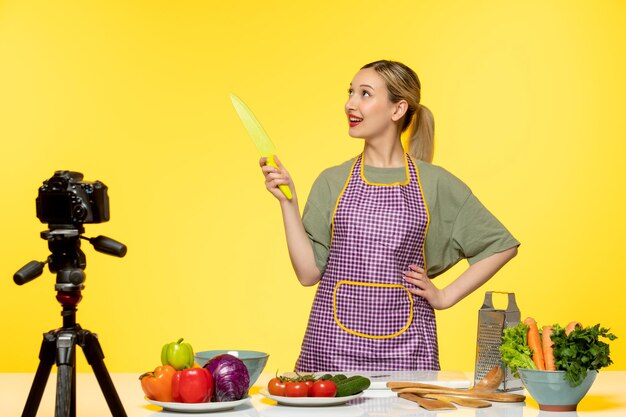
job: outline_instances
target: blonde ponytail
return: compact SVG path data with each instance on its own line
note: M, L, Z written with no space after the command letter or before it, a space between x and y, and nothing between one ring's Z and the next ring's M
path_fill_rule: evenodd
M415 114L411 125L410 134L407 143L408 152L413 158L427 162L432 162L434 154L434 118L432 112L426 107L420 104Z

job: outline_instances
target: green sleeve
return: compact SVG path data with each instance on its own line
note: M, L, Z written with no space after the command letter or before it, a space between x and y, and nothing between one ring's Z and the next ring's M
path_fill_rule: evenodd
M452 232L452 238L454 245L460 252L463 258L466 258L470 264L475 263L494 254L513 247L519 246L519 242L515 239L495 216L476 198L474 194L469 194L465 202L459 211Z
M420 179L430 218L425 245L425 253L428 277L433 278L443 273L463 259L472 264L493 254L519 245L519 243L502 224L475 196L467 185L443 168L418 160Z
M322 274L324 273L330 249L331 235L331 224L330 220L332 215L331 192L328 182L324 176L320 176L316 180L313 185L303 212L302 220L314 252L316 265Z
M324 170L315 181L309 194L303 213L303 223L314 252L316 264L322 275L325 271L330 250L331 238L331 223L337 201L346 182L355 159L354 158L339 165Z

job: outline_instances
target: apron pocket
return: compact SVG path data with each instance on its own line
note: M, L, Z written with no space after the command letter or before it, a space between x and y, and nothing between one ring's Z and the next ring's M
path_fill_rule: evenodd
M349 333L361 337L377 339L383 339L397 337L406 331L412 323L413 317L413 298L407 288L400 284L381 284L343 280L336 283L333 293L333 308L334 320L340 328Z

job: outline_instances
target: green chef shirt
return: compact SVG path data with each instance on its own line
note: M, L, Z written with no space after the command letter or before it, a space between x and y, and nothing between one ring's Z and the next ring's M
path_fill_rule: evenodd
M443 168L421 161L414 161L418 170L418 174L429 215L429 224L426 235L424 252L428 276L432 278L446 271L462 259L466 259L472 264L491 255L519 245L519 243L493 214L488 211L464 183ZM356 157L339 165L324 170L314 182L303 212L303 222L314 251L316 263L321 273L325 271L331 244L331 222L337 202L347 181ZM406 181L407 171L405 167L391 168L379 168L365 165L363 173L369 183L388 184Z

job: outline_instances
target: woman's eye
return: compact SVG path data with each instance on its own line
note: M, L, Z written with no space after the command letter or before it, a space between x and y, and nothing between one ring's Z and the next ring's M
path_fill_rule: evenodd
M371 96L370 92L363 90L361 92L360 90L360 95L364 97L368 97ZM348 91L349 96L353 96L355 94L355 90L350 88Z

